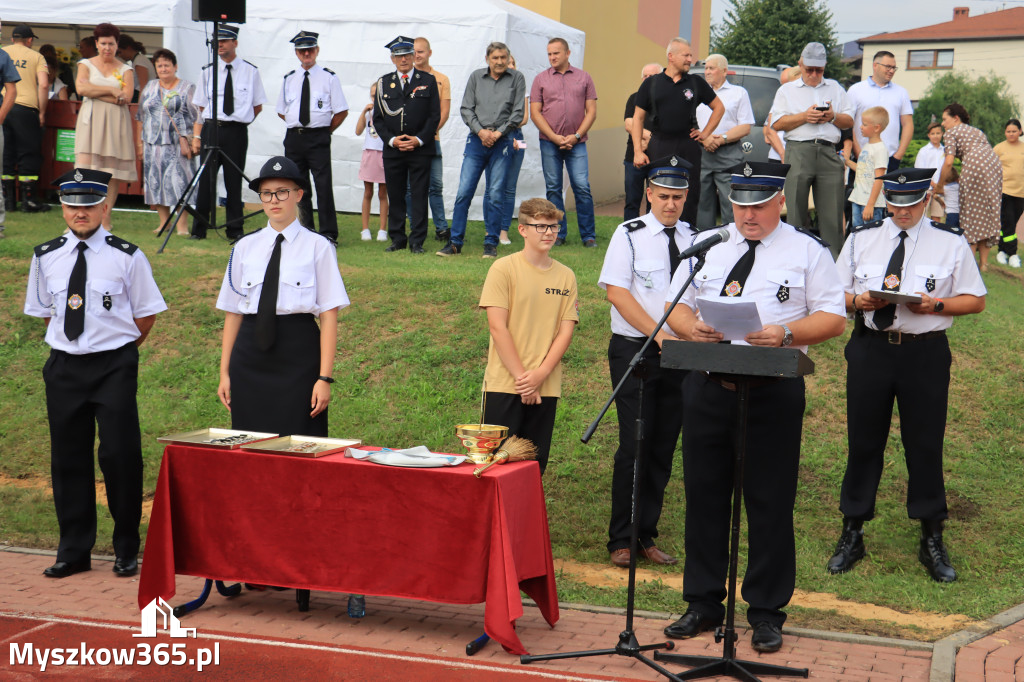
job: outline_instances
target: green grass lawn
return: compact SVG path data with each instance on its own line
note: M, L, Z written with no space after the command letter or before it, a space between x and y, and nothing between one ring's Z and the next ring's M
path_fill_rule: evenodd
M932 583L916 560L918 526L905 517L906 472L897 430L893 430L877 506L878 518L867 526L868 557L849 575L831 577L823 570L839 530L838 496L846 455L844 336L810 350L818 371L809 378L797 515L798 588L906 610L986 617L1024 601L1024 542L1021 486L1024 479L1024 392L1022 388L1024 293L1021 273L994 265L985 277L990 292L985 313L957 320L950 337L955 355L944 460L951 514L945 537L961 581L945 586ZM460 452L452 425L478 419L480 387L487 353L487 324L476 304L490 261L481 259L483 226L472 223L464 254L452 259L383 252L384 244L360 242L358 216L340 216L339 262L353 305L341 313L329 435L393 447L424 444L435 450ZM230 247L215 236L199 243L173 236L166 252L156 255L155 214L115 213L116 234L143 246L171 310L161 315L142 350L139 393L147 498L152 496L162 451L155 438L166 433L230 423L216 396L222 315L213 308ZM608 562L605 549L612 457L618 441L614 409L586 446L578 439L610 392L606 356L609 328L608 305L597 283L605 247L617 220L598 218L599 249L584 249L574 237L553 255L575 271L580 287L580 324L565 358L564 384L545 487L555 557L599 564ZM22 314L31 248L64 231L58 211L43 215L7 214L7 238L0 242L0 530L0 542L39 547L56 547L57 529L49 493L49 448L41 368L48 353L41 321ZM659 546L681 556L684 524L681 459L667 493ZM569 601L625 605L624 591L591 587L567 577L559 583ZM681 593L654 584L638 591L638 609L682 611ZM828 623L828 616L794 608L794 622ZM108 551L111 524L104 511L96 551ZM515 234L516 246L498 248L502 256L522 243ZM681 566L662 570L667 575L681 573Z

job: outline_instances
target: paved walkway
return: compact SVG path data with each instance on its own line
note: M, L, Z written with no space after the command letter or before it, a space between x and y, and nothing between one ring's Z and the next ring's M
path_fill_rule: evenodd
M237 598L225 599L215 593L203 608L183 618L182 624L200 632L291 640L298 642L379 650L408 655L451 659L453 665L471 663L513 666L525 675L561 679L659 680L664 678L638 661L620 656L600 656L534 663L525 667L493 641L471 658L465 656L465 645L482 633L483 605L450 605L369 596L366 618L351 620L346 613L347 595L313 592L310 612L297 612L293 592L245 592ZM118 578L111 573L109 559L94 558L92 571L62 580L44 579L41 571L53 562L53 554L0 546L0 616L22 614L122 623L138 627L137 579ZM749 632L741 629L738 658L809 669L811 678L838 682L952 680L952 671L934 670L932 645L906 641L788 629L781 653L760 655L749 647ZM621 611L563 605L560 622L549 629L537 609L529 606L516 627L522 641L534 654L612 648L625 624ZM967 636L956 659L956 680L999 682L1024 678L1024 627L1023 620L992 633L982 632ZM635 634L642 645L663 641L662 629L678 615L641 613L635 618ZM719 656L722 650L709 633L677 644L675 652ZM199 593L203 580L179 575L174 604L181 604ZM135 645L125 632L125 646ZM682 667L668 665L670 670L681 671Z

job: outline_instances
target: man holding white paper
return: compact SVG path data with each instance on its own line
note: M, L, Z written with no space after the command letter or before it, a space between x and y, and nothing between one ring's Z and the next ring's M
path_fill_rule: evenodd
M902 168L881 176L889 217L853 228L836 265L845 290L846 309L855 313L855 327L844 353L848 362L847 385L849 458L841 492L840 509L844 516L843 531L826 569L833 574L848 572L864 555L863 522L873 519L877 487L880 480L895 398L899 405L901 434L909 477L906 507L910 518L922 521L919 559L936 582L953 582L957 577L942 540L943 521L948 517L942 464L951 357L946 331L952 324L952 316L978 313L984 309L986 289L962 229L934 222L925 214L933 168ZM919 295L918 303L903 303L898 295Z
M738 297L755 301L763 327L747 334L742 342L760 346L791 346L802 349L841 334L845 328L843 293L828 247L816 237L780 220L787 164L747 162L733 168L730 197L736 222L726 225L731 239L708 250L707 261L670 315L668 323L685 341L722 342L723 335L700 316L702 301ZM795 583L795 547L792 516L796 492L804 404L803 378L779 378L751 387L743 495L747 508L749 556L741 594L748 604L747 618L753 630L752 647L759 652L777 652L782 644L781 630ZM688 638L718 626L724 619L733 469L736 386L724 377L692 371L684 381L683 454L686 515L684 598L690 604L684 616L664 630L670 638ZM666 300L670 304L689 274L683 267L674 275Z

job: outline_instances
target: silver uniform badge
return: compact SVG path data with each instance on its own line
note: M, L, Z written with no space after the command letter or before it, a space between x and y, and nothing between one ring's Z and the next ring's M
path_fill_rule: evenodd
M674 157L672 157L669 162L671 166L677 166L678 164L678 162L676 158Z
M743 172L744 177L751 177L753 173L753 169L750 167L749 163L748 163L744 165Z
M83 177L82 173L78 170L77 169L74 176L73 176L76 182L82 182L83 178Z
M899 184L905 184L907 179L906 180L906 176L901 174L902 175L898 176L897 180Z
M282 168L281 164L278 162L273 166L273 170L278 171L280 171Z

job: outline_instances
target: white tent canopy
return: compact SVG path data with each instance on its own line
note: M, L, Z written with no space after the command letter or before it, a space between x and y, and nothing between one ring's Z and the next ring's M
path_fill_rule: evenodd
M334 192L338 210L359 213L364 189L357 176L363 141L355 135L355 122L364 105L369 102L369 87L379 76L393 68L385 44L398 34L429 37L433 52L431 65L449 77L452 85L452 112L441 134L443 154L446 215L450 221L468 128L461 119L459 107L470 72L485 65L485 47L494 40L507 43L528 83L548 65L545 48L550 37L564 37L569 43L575 65L584 63L584 33L502 0L391 0L386 6L313 0L301 4L302 17L296 18L297 7L279 1L249 0L239 38L238 55L258 66L269 100L250 130L246 174L253 177L268 157L283 153L284 123L276 116L276 104L284 75L299 65L289 40L301 29L319 32L320 55L317 62L339 74L350 110L348 117L332 138ZM190 0L174 0L167 4L111 0L94 6L62 0L45 0L33 5L0 0L0 17L8 31L15 24L96 24L106 21L125 26L163 27L163 45L177 53L180 76L197 83L201 67L210 61L206 38L213 24L192 21ZM527 152L517 191L520 197L545 196L536 127L526 127ZM481 218L482 180L470 216ZM256 201L255 195L246 190L247 200Z

